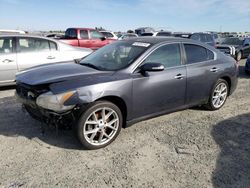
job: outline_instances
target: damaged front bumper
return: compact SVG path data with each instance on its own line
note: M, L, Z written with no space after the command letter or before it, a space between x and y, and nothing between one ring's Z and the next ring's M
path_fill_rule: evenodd
M79 107L75 107L74 109L64 112L60 112L60 113L49 110L39 107L34 99L28 99L21 96L16 93L15 96L16 94L17 101L21 103L23 108L31 115L31 117L37 120L50 126L56 127L57 128L61 127L62 128L67 128L67 129L72 127L76 120L76 116L78 115Z

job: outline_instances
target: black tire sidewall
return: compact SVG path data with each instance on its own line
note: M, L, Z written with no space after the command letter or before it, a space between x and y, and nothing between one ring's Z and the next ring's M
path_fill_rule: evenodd
M81 115L77 123L76 130L77 136L79 140L86 150L87 149L92 150L106 147L108 145L114 141L116 139L120 132L122 127L123 121L123 117L120 109L114 104L110 102L106 101L99 101L95 102L89 106L87 108ZM105 144L98 146L90 144L85 138L83 134L84 123L92 112L97 109L103 107L107 107L112 109L117 113L119 120L119 124L118 129L114 136L110 141Z
M214 86L210 95L208 106L209 109L212 110L218 110L223 107L226 102L229 92L229 87L227 81L223 80L224 79L219 79ZM215 88L220 84L222 83L226 84L227 90L227 95L225 100L223 104L218 108L214 107L213 103L212 101Z

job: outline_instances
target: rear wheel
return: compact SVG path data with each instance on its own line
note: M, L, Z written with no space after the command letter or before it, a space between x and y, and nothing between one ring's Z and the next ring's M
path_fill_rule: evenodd
M217 110L221 108L225 103L228 96L229 89L228 84L225 80L221 79L219 79L212 90L211 93L208 104L205 106L210 110Z
M102 148L108 145L115 140L120 132L123 123L122 114L119 108L114 104L110 102L106 101L100 101L96 102L85 110L81 116L78 122L77 127L77 134L79 139L83 146L87 149L97 149Z

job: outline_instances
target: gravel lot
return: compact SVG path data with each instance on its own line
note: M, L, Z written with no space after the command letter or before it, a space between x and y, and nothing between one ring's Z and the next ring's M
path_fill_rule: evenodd
M59 131L58 136L54 130L46 129L44 135L41 134L40 123L30 118L28 114L22 111L20 104L17 104L13 96L14 88L4 88L0 92L0 186L13 188L20 187L121 187L188 187L192 188L211 187L221 188L236 187L249 187L250 183L250 77L243 72L244 59L241 62L239 83L236 91L228 100L221 110L214 112L196 108L174 113L139 123L127 129L123 129L115 142L103 149L92 151L83 150L71 131Z

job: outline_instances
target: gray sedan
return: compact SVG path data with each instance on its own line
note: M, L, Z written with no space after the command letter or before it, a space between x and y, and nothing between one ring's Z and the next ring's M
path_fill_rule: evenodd
M202 104L211 110L218 110L224 105L227 98L236 88L238 72L238 65L234 59L225 55L209 45L187 39L160 37L146 37L144 38L132 38L127 40L115 42L100 49L83 59L79 64L63 63L37 67L17 75L17 96L31 116L39 120L57 126L72 126L76 131L79 139L85 148L94 149L105 147L117 137L121 129L136 122L164 114Z

